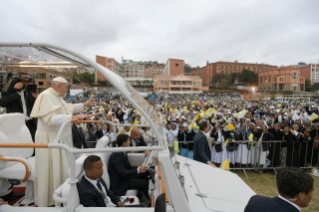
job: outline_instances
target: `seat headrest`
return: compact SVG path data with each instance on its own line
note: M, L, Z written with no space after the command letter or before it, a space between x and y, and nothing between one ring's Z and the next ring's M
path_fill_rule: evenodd
M20 132L20 130L25 124L25 118L24 114L18 113L11 113L7 114L2 114L0 117L0 131L8 135L16 132Z
M99 139L96 145L96 148L104 148L108 146L109 142L109 138L107 136L103 136L103 137Z
M84 171L83 166L85 159L89 156L87 155L81 155L76 161L75 166L76 174L75 172L75 177L78 178L81 176ZM70 174L71 168L69 168L68 173L70 177Z

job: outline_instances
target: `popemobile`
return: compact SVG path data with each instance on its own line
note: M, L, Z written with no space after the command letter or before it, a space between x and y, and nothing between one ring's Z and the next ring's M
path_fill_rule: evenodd
M128 158L132 165L155 166L155 175L150 182L149 196L152 197L151 207L136 208L132 207L96 208L83 207L80 203L77 186L84 174L83 165L84 160L90 155L99 155L103 162L103 179L110 189L110 181L108 171L108 161L112 152L123 152L122 148L110 147L108 137L102 137L97 143L96 148L80 149L72 149L66 145L59 143L60 137L66 125L70 123L69 121L62 124L53 143L45 144L33 143L22 114L8 114L0 115L0 180L16 179L26 182L26 192L22 204L27 205L34 202L34 175L35 159L32 155L34 148L61 148L69 155L69 177L53 194L54 202L61 203L62 207L16 207L5 204L0 206L0 212L102 212L106 211L127 212L131 211L142 212L161 211L176 212L199 212L209 211L228 212L243 211L248 201L256 193L236 175L226 170L217 168L174 154L174 150L168 146L165 136L163 122L158 116L154 108L129 84L125 80L115 73L80 54L60 47L41 43L0 43L0 54L12 59L5 65L17 67L72 67L93 68L102 74L141 114L149 125L133 125L137 127L151 127L155 134L157 142L156 146L134 147L126 147L125 151L142 151L149 150L150 154L146 157L141 153L129 153ZM140 204L137 194L137 190L129 190L123 198L133 199L125 204ZM121 126L131 126L126 123Z

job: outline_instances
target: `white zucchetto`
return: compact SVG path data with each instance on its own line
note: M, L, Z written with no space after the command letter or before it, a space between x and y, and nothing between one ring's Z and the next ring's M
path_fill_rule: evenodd
M67 83L69 82L65 79L61 77L57 77L53 79L52 82L66 83Z

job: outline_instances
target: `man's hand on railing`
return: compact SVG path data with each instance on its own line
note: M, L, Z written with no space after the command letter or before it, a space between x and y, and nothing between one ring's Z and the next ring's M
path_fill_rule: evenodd
M83 120L83 116L81 115L74 115L73 114L72 119L76 119Z
M217 166L215 166L212 162L208 162L208 165L213 166L211 167L217 168Z
M145 157L147 157L150 152L151 151L147 150L144 152Z

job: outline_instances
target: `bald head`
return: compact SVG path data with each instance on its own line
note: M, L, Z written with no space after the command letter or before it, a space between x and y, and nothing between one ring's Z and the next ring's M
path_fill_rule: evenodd
M133 130L132 128L131 134L131 138L135 141L139 141L140 137L140 130L138 128L134 128Z

